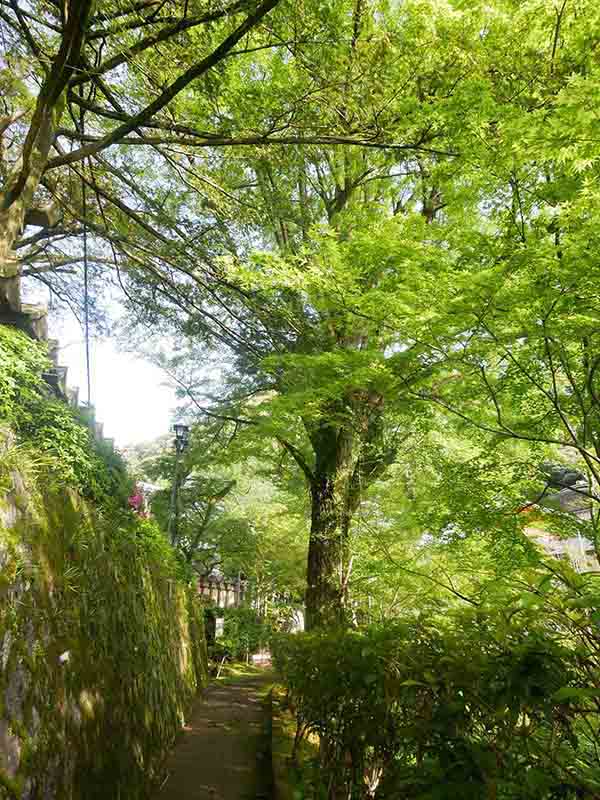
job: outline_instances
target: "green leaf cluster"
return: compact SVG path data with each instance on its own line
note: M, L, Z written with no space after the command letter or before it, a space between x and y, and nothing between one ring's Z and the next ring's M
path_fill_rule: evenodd
M330 796L331 786L351 797L412 798L494 797L526 799L596 797L600 781L597 758L600 687L598 676L600 642L595 614L600 598L596 579L542 571L529 583L498 586L484 603L447 609L441 614L418 605L412 615L356 631L335 631L279 637L274 644L274 662L284 681L301 735L316 734L321 742L318 769L312 775L314 797Z
M2 325L0 332L0 423L17 436L17 444L31 451L36 459L52 466L49 472L57 483L77 489L82 496L101 502L124 506L131 485L122 459L112 448L96 439L92 432L89 413L85 410L77 410L54 396L41 375L50 368L44 344L35 342L15 328Z

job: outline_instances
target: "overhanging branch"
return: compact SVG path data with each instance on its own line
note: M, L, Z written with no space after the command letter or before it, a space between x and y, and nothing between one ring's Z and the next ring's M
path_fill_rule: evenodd
M174 81L152 102L126 122L116 128L96 143L92 143L59 158L50 159L45 169L52 169L60 165L74 163L90 156L120 141L130 133L150 119L167 105L184 89L193 81L206 73L222 61L233 47L251 30L278 4L279 0L266 0L251 14L209 55L187 70Z

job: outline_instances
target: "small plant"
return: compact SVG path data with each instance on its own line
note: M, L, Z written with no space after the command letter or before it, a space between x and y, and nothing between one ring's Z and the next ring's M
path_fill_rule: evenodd
M16 329L0 325L0 418L16 439L17 451L30 450L35 452L35 460L48 466L48 478L60 485L75 488L81 495L97 502L106 502L125 506L131 486L122 457L103 442L98 442L92 433L88 417L84 411L74 409L52 396L42 377L42 373L50 367L44 345L32 341ZM7 457L7 453L1 456L4 463Z

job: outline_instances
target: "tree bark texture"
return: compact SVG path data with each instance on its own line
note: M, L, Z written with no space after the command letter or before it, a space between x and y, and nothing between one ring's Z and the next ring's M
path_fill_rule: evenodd
M65 4L65 23L60 46L38 96L30 125L22 147L21 156L11 171L5 185L0 192L0 312L20 311L20 266L14 251L14 246L23 229L27 212L33 204L34 197L47 164L54 137L65 107L65 95L68 82L81 60L81 54L92 0L71 0Z
M350 559L350 527L364 489L382 473L393 457L393 452L385 448L383 441L383 404L381 396L374 392L356 391L341 403L328 408L321 422L308 428L315 455L315 466L310 485L311 509L311 527L308 553L306 603L306 629L344 625L347 620L347 602ZM344 416L347 420L341 423L333 421Z
M323 476L311 486L311 528L308 555L306 605L306 626L308 630L319 627L342 625L344 621L343 574L348 562L347 552L347 539L344 535L340 511L340 498L335 495L336 476Z

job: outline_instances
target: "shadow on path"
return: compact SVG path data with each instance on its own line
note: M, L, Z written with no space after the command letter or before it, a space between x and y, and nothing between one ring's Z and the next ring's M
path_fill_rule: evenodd
M167 763L168 779L152 800L269 800L271 793L270 737L268 733L269 717L264 698L265 691L272 681L271 673L240 678L234 682L210 685L196 705L183 734Z

